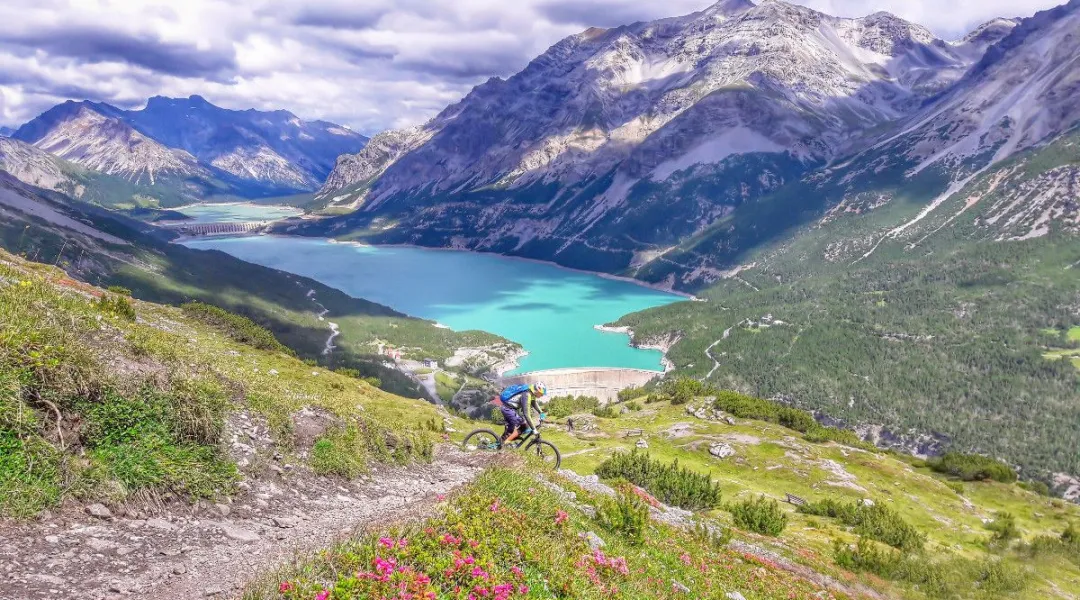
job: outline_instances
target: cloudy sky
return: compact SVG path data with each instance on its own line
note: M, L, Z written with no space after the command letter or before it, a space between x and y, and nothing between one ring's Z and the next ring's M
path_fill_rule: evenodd
M0 125L17 125L65 99L95 99L134 109L152 95L183 96L197 94L228 108L288 109L302 117L329 119L368 134L423 121L488 77L511 75L557 40L590 26L608 26L693 12L714 3L710 0L306 0L3 0L0 9ZM974 26L996 16L1028 16L1063 0L794 0L830 14L857 17L883 9L924 25L946 39L958 38Z

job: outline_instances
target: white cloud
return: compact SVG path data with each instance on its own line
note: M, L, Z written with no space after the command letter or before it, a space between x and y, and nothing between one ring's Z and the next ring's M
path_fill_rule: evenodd
M18 125L62 100L90 98L133 108L152 95L181 96L199 94L226 108L287 109L305 118L320 118L343 123L366 133L421 122L490 76L509 76L556 41L591 25L606 26L689 13L712 4L709 0L671 0L661 3L632 0L458 0L452 3L435 0L249 0L241 10L233 0L5 0L0 11L0 125ZM994 16L1026 16L1059 3L1055 0L951 0L947 6L932 0L795 0L826 13L858 17L882 9L927 26L943 37L954 38Z

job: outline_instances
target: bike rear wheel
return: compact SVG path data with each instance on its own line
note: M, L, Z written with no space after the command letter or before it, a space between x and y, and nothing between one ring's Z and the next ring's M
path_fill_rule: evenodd
M499 450L501 446L501 437L491 430L485 429L479 429L471 432L465 437L461 447L464 452L491 452Z
M558 449L552 443L542 440L532 443L527 450L532 452L547 464L551 465L554 469L558 469L561 464L561 455Z

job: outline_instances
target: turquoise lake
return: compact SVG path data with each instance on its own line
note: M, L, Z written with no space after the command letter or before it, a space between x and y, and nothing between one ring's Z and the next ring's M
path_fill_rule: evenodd
M387 305L406 314L433 320L457 330L478 329L494 333L521 344L530 354L521 360L518 372L575 367L614 367L661 370L661 352L632 348L626 335L596 331L594 325L609 323L628 313L684 300L682 297L626 282L561 268L550 264L515 259L492 254L404 247L377 247L338 243L323 239L257 236L247 237L193 239L184 243L191 248L220 250L246 261L306 276L354 296Z
M287 206L268 206L238 203L228 204L197 204L173 209L192 218L188 223L217 223L263 221L275 220L302 215L304 210Z

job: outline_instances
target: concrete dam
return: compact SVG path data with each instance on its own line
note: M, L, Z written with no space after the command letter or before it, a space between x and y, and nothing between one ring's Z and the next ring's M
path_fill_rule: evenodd
M641 387L654 378L662 376L663 372L637 369L615 368L569 368L540 371L506 376L499 379L499 384L503 386L540 381L547 385L549 397L570 395L575 396L590 396L598 398L602 402L616 401L618 392L629 387Z
M176 231L182 234L191 236L208 235L224 235L246 233L259 229L268 225L269 221L259 221L255 222L222 222L200 223L183 223L185 222L161 224L159 226Z

